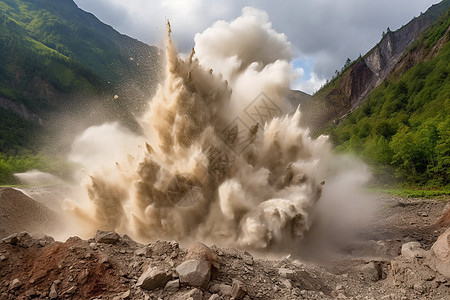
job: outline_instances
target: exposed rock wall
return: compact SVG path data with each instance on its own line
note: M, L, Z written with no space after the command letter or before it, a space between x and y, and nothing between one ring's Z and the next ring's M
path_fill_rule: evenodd
M425 30L431 25L431 19L424 17L420 17L415 19L400 29L394 32L388 32L377 46L376 46L361 60L354 65L349 72L350 79L347 84L351 86L346 88L351 91L348 95L352 109L360 105L370 92L387 78L404 53L413 42L422 35Z

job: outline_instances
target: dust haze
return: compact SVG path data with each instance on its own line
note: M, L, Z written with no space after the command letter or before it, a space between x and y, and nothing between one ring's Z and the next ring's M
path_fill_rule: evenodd
M293 75L290 63L292 51L286 36L275 31L264 12L247 7L241 16L231 22L219 21L203 32L195 35L195 46L191 54L180 56L175 43L171 38L169 25L165 53L165 78L138 121L142 129L142 134L136 134L114 122L90 127L74 141L69 159L79 167L75 173L76 185L67 196L63 204L65 218L72 220L61 235L91 236L97 229L115 230L140 241L148 241L157 239L198 240L247 249L274 249L301 245L310 231L318 235L330 234L336 227L343 235L365 219L372 207L366 198L356 196L370 177L367 167L354 159L335 155L326 135L311 139L309 129L300 127L301 107L289 112L286 98Z

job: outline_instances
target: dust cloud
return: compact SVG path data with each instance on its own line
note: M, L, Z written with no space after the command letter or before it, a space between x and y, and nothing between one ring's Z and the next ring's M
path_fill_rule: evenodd
M300 242L314 223L314 219L324 208L317 203L334 203L329 199L352 199L352 192L369 178L368 170L359 164L347 163L331 152L331 146L326 136L311 138L308 130L299 126L301 115L300 108L289 114L285 98L293 78L290 63L292 50L286 36L275 31L264 12L251 8L244 8L242 16L230 22L220 21L195 37L195 46L190 56L180 57L171 38L169 24L166 46L165 78L139 121L144 135L138 136L114 123L91 127L75 140L69 159L81 166L76 178L86 190L66 201L66 209L77 216L77 234L88 235L97 229L113 229L141 241L157 239L199 240L243 248L262 249ZM345 215L350 215L351 205L341 206ZM330 182L334 190L326 190Z

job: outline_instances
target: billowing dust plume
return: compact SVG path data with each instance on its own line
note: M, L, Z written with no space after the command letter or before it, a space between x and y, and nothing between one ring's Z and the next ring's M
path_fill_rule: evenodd
M331 162L336 159L331 152L327 137L311 138L307 129L299 128L300 109L286 115L285 96L292 78L290 64L291 48L284 35L274 32L265 13L251 8L245 8L242 16L229 23L221 21L195 37L195 50L185 59L181 58L170 36L170 25L166 48L165 79L140 120L144 135L137 136L116 124L107 124L89 128L74 144L71 159L83 165L84 169L79 175L87 186L88 201L76 203L73 211L92 229L112 229L140 240L165 239L199 239L237 247L258 248L274 247L301 240L314 221L311 216L316 204L320 201L324 180L338 176L342 166Z

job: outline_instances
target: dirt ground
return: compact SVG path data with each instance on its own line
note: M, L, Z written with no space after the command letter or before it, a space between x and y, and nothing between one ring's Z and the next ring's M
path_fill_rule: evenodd
M422 199L408 199L383 195L379 200L382 204L372 220L357 230L352 240L337 245L325 256L321 253L304 255L296 253L276 255L269 259L266 254L208 245L219 256L220 268L212 275L208 287L198 288L187 285L173 287L161 286L149 291L138 287L138 279L147 268L152 267L165 271L175 281L179 279L175 268L183 262L187 251L176 242L155 241L146 245L135 242L125 235L113 243L107 244L99 242L93 238L86 241L74 236L65 242L55 242L51 237L31 235L23 233L5 238L0 244L0 299L190 299L231 299L231 289L236 278L244 284L245 292L240 299L429 299L450 299L450 279L438 272L431 258L431 247L448 226L450 221L449 202L444 200ZM30 232L30 225L20 228L21 222L11 227L6 210L0 213L3 236L10 233L24 230ZM0 189L0 208L9 207L4 203L21 198L23 203L29 203L9 190ZM420 247L412 258L402 253L402 245L412 241L420 242ZM48 211L40 206L32 206L38 210Z

